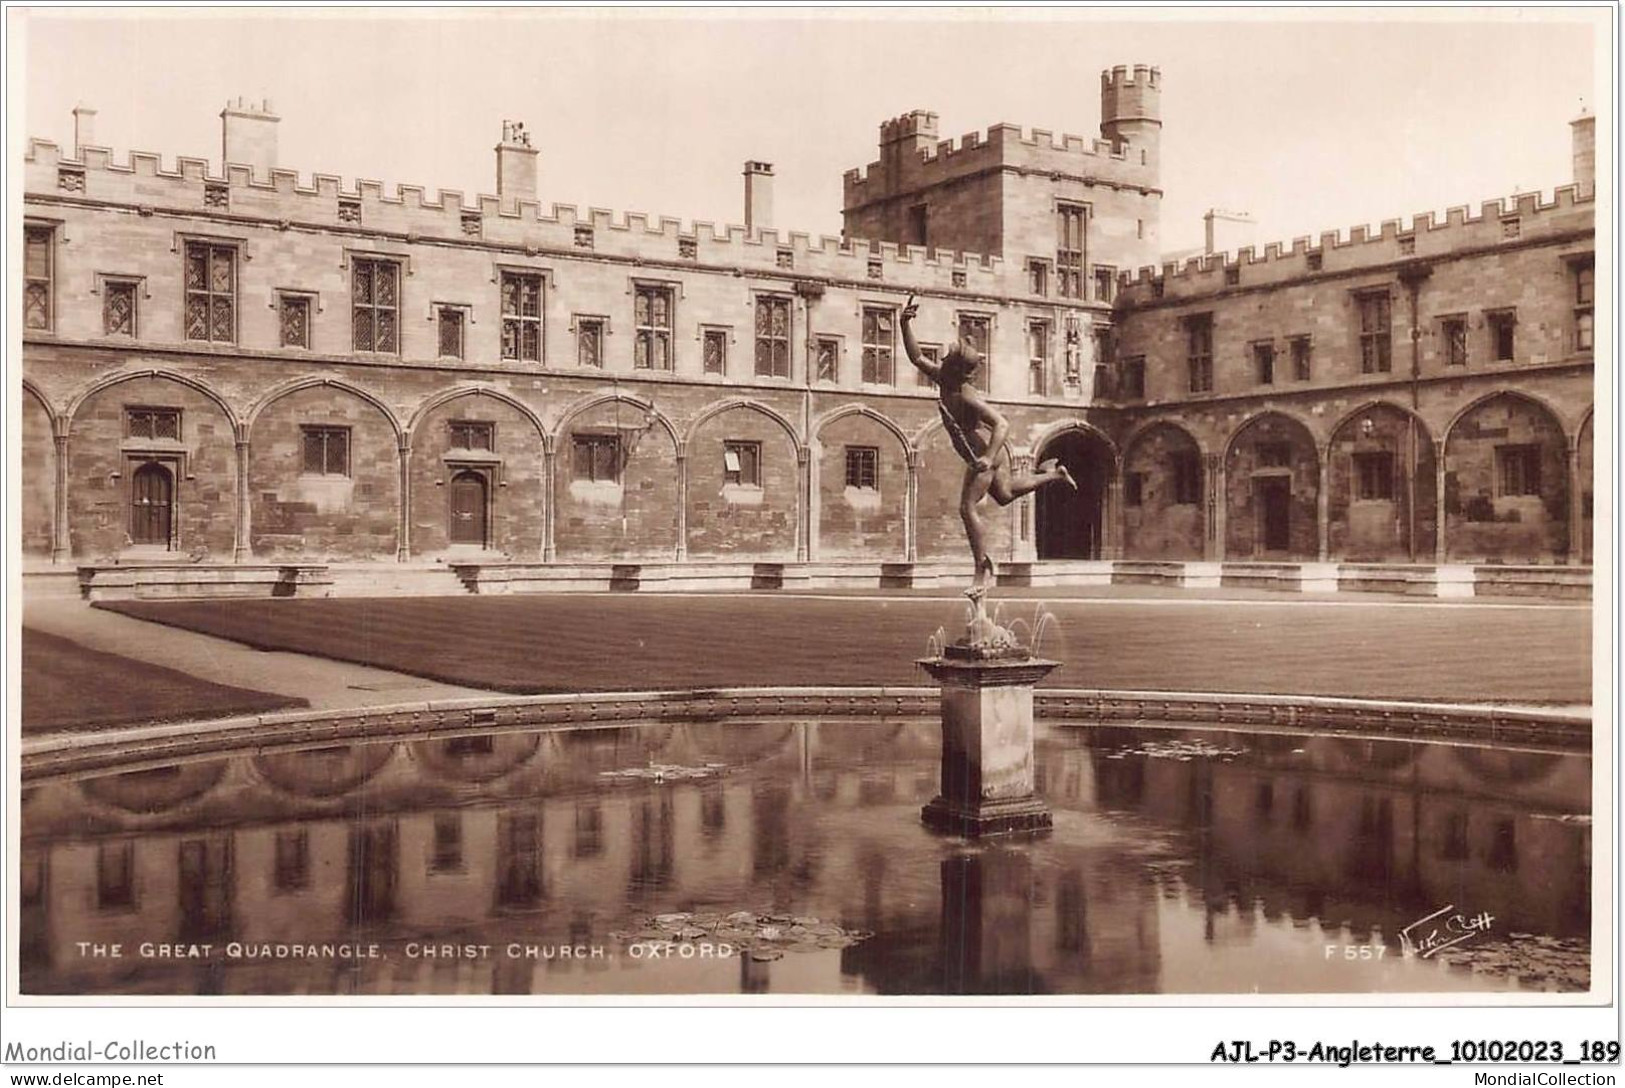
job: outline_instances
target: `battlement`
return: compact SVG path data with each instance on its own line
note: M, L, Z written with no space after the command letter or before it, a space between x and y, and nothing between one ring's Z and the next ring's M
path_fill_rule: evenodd
M1138 187L1155 187L1155 175L1127 152L1114 148L1112 141L1037 128L1025 130L1019 125L1000 122L981 132L964 133L957 142L949 138L900 157L895 166L882 159L846 171L843 177L844 206L849 208L883 197L941 183L993 167L1010 167L1044 173L1062 173L1099 181ZM883 133L906 119L900 118L882 125ZM926 114L934 129L936 114Z
M584 256L739 267L765 274L824 276L897 287L1010 293L1019 290L1019 269L1006 284L1004 263L999 257L944 249L741 226L606 209L481 195L400 183L389 190L381 181L312 174L277 167L262 173L232 162L218 169L208 159L180 156L167 168L158 154L134 150L121 162L109 148L84 147L75 159L53 141L31 139L25 155L24 204L55 197L122 207L145 216L170 213L226 218L234 230L259 222L265 229L325 228L348 233L386 235L409 244L453 241Z
M1137 65L1131 66L1119 65L1101 72L1101 91L1119 90L1125 87L1138 87L1154 89L1160 89L1161 74L1159 68L1145 65Z
M880 130L880 143L884 145L904 140L919 139L936 140L938 132L938 117L937 113L921 110L914 110L895 118L881 123Z
M1476 214L1466 205L1448 208L1441 221L1432 211L1414 214L1408 222L1397 219L1384 220L1376 232L1363 223L1343 231L1324 231L1317 240L1304 235L1288 243L1268 243L1261 251L1247 246L1232 254L1221 252L1138 269L1133 276L1124 275L1121 299L1126 303L1197 298L1231 288L1279 284L1303 277L1342 273L1347 274L1412 260L1440 259L1455 253L1554 237L1594 227L1595 191L1570 185L1556 188L1548 200L1539 192L1514 194L1510 199L1483 201Z

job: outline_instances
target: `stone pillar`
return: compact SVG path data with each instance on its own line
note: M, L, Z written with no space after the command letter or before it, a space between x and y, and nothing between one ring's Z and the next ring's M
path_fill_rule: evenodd
M1317 516L1318 561L1328 562L1329 552L1330 476L1330 464L1331 448L1329 444L1325 449L1317 449L1318 473Z
M1582 485L1579 464L1578 435L1567 443L1566 456L1568 495L1568 533L1567 564L1578 565L1583 563L1584 552L1583 548Z
M1030 492L1011 504L1011 560L1015 562L1036 562L1035 525L1035 508L1037 492ZM1011 464L1012 475L1018 477L1031 474L1034 470L1035 455L1030 451L1012 455Z
M809 447L806 461L807 469L807 507L806 559L816 561L821 553L821 532L822 498L821 491L822 449L815 445Z
M945 656L919 662L939 682L942 747L939 794L922 809L922 819L931 829L973 838L999 834L1048 831L1053 824L1049 808L1034 792L1033 691L1035 684L1060 663L1028 657L982 659L953 655L958 646L948 648Z
M1114 459L1112 471L1103 500L1103 558L1114 561L1124 559L1124 539L1125 535L1123 497L1123 459L1118 457Z
M905 516L905 561L911 563L917 562L917 519L919 455L917 450L910 448L905 451L906 465Z
M1436 504L1437 508L1435 552L1435 564L1443 566L1447 561L1447 520L1445 494L1446 468L1443 442L1438 444L1435 460L1436 470Z
M686 452L686 443L679 442L676 447L677 498L676 517L676 535L675 560L683 563L687 558L687 520L686 513L688 489L688 470Z
M408 436L402 435L398 437L399 483L400 497L398 507L398 537L397 562L407 562L410 557L410 442Z
M808 562L813 529L810 523L810 495L811 479L810 450L804 446L797 446L798 471L800 491L798 505L797 562Z
M233 561L239 563L251 557L251 497L249 481L249 461L251 451L246 429L240 429L235 440L236 460L236 513L234 539Z
M55 457L54 478L52 542L52 564L62 563L71 559L71 535L69 525L67 491L69 474L68 465L70 451L68 422L65 418L53 419L53 437Z
M555 538L555 530L557 495L555 484L556 455L551 443L544 443L543 454L543 481L544 495L542 537L542 560L549 563L556 561Z
M1207 500L1207 558L1211 561L1223 562L1225 558L1227 487L1225 462L1222 454L1211 454L1207 456L1208 477Z

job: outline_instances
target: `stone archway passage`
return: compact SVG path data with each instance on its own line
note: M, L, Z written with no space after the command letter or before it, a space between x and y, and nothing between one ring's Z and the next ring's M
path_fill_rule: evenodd
M1037 453L1035 464L1051 458L1057 459L1069 469L1078 486L1076 492L1059 484L1042 488L1036 493L1036 550L1039 559L1100 559L1105 553L1105 501L1113 457L1102 438L1084 431L1071 430L1053 438Z

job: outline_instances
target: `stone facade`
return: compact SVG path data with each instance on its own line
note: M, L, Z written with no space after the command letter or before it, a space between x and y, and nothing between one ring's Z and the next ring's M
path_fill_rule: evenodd
M986 512L995 557L1588 563L1593 452L1589 291L1595 205L1591 182L1448 214L1152 270L1160 231L1160 72L1125 68L1103 73L1100 140L1006 126L937 144L935 115L919 110L882 125L880 160L845 177L843 239L771 230L771 164L747 165L754 221L748 229L538 203L536 153L517 124L504 127L496 197L312 177L277 168L271 107L229 107L223 119L253 153L216 171L206 162L31 142L25 168L22 547L34 562L98 563L178 556L197 562L907 561L966 557L957 501L963 470L896 335L897 311L917 295L919 342L936 351L960 336L987 338L989 396L1008 417L1017 470L1059 456L1083 484L1077 497L1044 493Z

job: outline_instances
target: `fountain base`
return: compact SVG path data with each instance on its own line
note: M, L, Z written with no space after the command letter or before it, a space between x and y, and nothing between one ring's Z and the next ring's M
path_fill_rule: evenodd
M993 835L1046 832L1052 828L1052 813L1035 792L1033 686L1060 663L1031 657L1024 653L978 659L949 654L919 662L940 685L942 748L939 795L921 810L922 821L931 829L975 839Z

